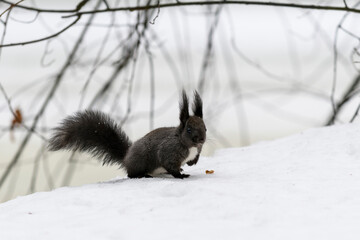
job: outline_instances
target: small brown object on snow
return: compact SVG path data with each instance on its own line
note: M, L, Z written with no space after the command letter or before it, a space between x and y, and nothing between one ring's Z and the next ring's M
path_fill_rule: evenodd
M214 172L214 170L206 170L205 173L208 174L213 174Z

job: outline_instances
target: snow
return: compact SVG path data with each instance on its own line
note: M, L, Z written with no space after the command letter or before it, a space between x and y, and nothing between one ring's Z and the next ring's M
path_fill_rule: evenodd
M184 167L185 172L191 174L190 178L182 180L166 176L150 179L136 179L118 178L109 181L77 187L66 187L47 192L41 192L22 197L0 204L0 239L5 240L18 239L51 240L76 239L238 239L357 239L360 235L360 125L349 124L338 126L314 129L286 138L242 148L227 149L216 152L213 157L201 157L196 166ZM214 170L214 174L205 174L205 170Z

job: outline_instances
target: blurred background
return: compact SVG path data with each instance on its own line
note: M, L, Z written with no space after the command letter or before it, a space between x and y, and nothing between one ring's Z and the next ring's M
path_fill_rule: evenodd
M249 0L247 4L216 1L112 1L108 0L62 1L27 0L23 1L0 1L1 25L0 74L0 202L22 195L63 186L71 186L107 180L125 174L115 166L101 166L100 162L86 154L67 152L50 152L45 149L52 130L64 117L83 109L96 109L106 112L120 124L133 141L141 137L154 128L179 125L178 112L179 93L184 88L191 97L194 90L198 90L204 101L204 119L208 129L208 139L202 154L210 156L218 148L239 147L286 136L310 128L358 121L360 69L359 44L360 38L358 1L272 1L264 6ZM278 3L295 4L291 7L273 6ZM325 9L329 7L340 8L336 11Z

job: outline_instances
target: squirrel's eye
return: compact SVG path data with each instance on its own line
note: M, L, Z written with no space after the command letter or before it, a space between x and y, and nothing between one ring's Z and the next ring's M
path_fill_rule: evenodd
M187 129L188 134L189 133L191 133L191 128L189 126Z

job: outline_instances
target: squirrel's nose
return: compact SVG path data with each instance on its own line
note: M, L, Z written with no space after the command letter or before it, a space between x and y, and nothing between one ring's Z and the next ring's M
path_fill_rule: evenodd
M204 138L203 137L195 136L192 138L192 141L195 143L200 143L204 142Z

